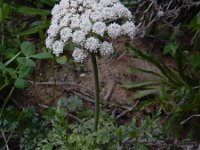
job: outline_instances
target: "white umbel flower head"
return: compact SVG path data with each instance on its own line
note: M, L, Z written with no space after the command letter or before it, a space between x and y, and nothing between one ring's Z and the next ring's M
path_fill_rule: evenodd
M99 50L101 54L102 55L106 56L110 56L114 51L112 44L106 41L104 42L100 45L100 46Z
M72 38L72 30L70 28L67 27L63 28L60 32L60 37L63 42L67 42L68 41L71 36Z
M53 52L56 56L59 56L62 52L63 54L64 43L58 40L57 41L56 40L52 46Z
M93 37L91 37L87 39L85 43L85 48L89 50L91 52L95 52L96 54L98 47L99 49L100 43L99 45L99 40Z
M132 39L135 35L136 28L133 22L128 21L127 23L126 21L126 23L122 25L122 32L123 34L128 36Z
M80 63L84 62L83 61L86 57L85 53L84 55L84 50L83 50L79 48L75 48L72 54L73 57L76 62Z
M113 23L109 25L107 29L108 33L108 34L110 37L115 39L116 38L120 36L121 36L121 26L120 25L116 23Z
M93 25L92 30L93 32L102 36L103 36L106 29L106 24L103 22L97 22Z
M69 42L71 42L79 48L75 48L74 52L72 54L76 62L82 62L86 57L86 53L89 52L99 53L104 56L109 56L115 50L109 40L118 38L120 36L125 35L134 38L136 29L134 24L131 20L132 16L131 12L118 0L60 0L60 3L55 5L51 12L52 16L51 24L47 32L48 37L45 42L46 43L46 47L52 49L54 54L58 56L58 55L62 53L65 45Z
M83 45L85 41L86 37L84 36L86 35L85 32L81 31L82 30L78 30L74 32L72 36L72 40L75 44L79 45Z

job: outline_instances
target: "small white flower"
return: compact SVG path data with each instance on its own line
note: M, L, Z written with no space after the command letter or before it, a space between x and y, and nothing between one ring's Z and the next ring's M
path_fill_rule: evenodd
M72 7L76 9L78 6L78 2L76 1L71 1L70 7Z
M102 21L103 17L101 12L99 11L95 11L91 13L90 17L93 22L100 21Z
M62 27L65 27L69 25L70 21L71 14L67 14L62 18L61 19L59 25L60 29Z
M76 14L77 13L77 9L73 8L69 9L69 12L73 14Z
M106 24L103 22L97 22L93 25L92 30L93 32L102 36L103 36L106 29Z
M83 5L84 7L89 9L94 7L96 4L96 0L83 0Z
M108 35L112 38L116 38L121 35L121 26L120 25L116 23L113 23L109 25L107 29L108 33Z
M61 0L60 2L60 6L66 9L69 8L70 4L69 6L69 0Z
M54 42L52 46L53 51L53 55L54 54L57 56L59 56L59 54L63 53L64 43L58 40Z
M48 35L52 37L55 37L57 34L59 30L59 28L57 24L51 24L48 30L47 31Z
M75 15L70 18L71 22L70 26L72 29L76 28L80 28L80 19L79 15Z
M110 56L110 53L111 55L114 51L112 44L106 41L104 42L100 45L100 46L99 50L101 54L101 55Z
M52 49L53 41L54 43L54 38L50 37L47 37L45 41L46 47L50 49Z
M60 37L63 42L67 42L72 35L72 30L70 28L67 27L63 28L60 32Z
M112 20L116 19L116 15L114 10L113 12L113 9L109 7L104 7L106 8L103 8L102 12L104 20L108 20L108 19Z
M128 22L130 21L126 22L127 23L123 24L121 28L122 28L122 33L125 35L130 36L128 37L133 38L135 35L136 28L133 22Z
M92 24L89 18L90 17L85 16L85 18L83 17L81 17L81 21L80 26L81 30L85 32L89 32L91 30L92 26Z
M78 30L74 32L72 36L72 40L75 44L82 45L84 44L86 36L85 38L86 35L85 32L81 31L82 30Z
M84 62L82 61L88 56L85 55L83 50L79 48L75 48L72 54L73 57L76 62L80 63Z
M115 3L120 1L118 0L100 0L100 2L99 3L104 6L111 6Z
M89 50L91 52L95 52L96 54L98 47L99 49L100 43L99 45L99 40L93 37L91 37L87 39L85 43L85 48Z
M60 5L58 4L56 4L53 8L51 12L52 16L57 15L60 13Z
M118 3L113 6L113 10L115 13L115 14L118 18L127 17L128 17L129 20L132 16L130 11L122 4L120 3Z

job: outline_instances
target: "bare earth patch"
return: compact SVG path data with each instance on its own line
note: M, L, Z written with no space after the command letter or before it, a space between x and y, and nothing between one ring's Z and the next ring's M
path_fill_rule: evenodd
M69 65L68 63L56 69L55 76L59 76L56 84L53 79L51 71L56 68L52 65L45 65L36 70L36 76L43 73L43 76L47 76L47 82L32 81L30 86L23 94L21 97L21 91L19 97L27 104L36 104L54 105L58 98L64 96L69 95L69 92L74 91L72 94L77 94L84 95L92 99L93 95L93 77L91 64L88 58L83 65L83 71L79 72L75 72L69 69ZM117 50L116 54L110 58L100 58L97 60L98 64L100 83L100 92L101 100L117 104L132 105L136 102L133 99L134 91L124 89L119 84L125 81L135 81L143 79L151 79L152 77L148 75L148 76L142 73L136 73L133 75L125 75L125 71L128 67L135 66L140 67L144 69L151 70L157 70L147 63L138 59L133 58L128 52L124 45L127 40L126 38L116 40L114 45ZM141 39L137 38L132 41L132 42L135 47L142 50L146 51L148 48ZM35 79L38 80L38 77Z

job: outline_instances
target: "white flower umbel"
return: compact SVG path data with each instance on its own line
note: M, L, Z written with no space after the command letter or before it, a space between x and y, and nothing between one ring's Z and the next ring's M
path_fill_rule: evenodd
M108 35L112 38L116 38L120 36L121 36L121 26L120 25L116 23L113 23L109 25L107 29L108 31Z
M127 23L123 24L121 28L122 28L122 32L123 34L128 36L132 39L135 35L136 28L133 22L128 21L129 22L125 22Z
M72 36L72 40L75 44L79 45L83 45L85 41L85 37L86 33L80 30L78 30L74 32Z
M111 41L123 35L133 37L135 33L135 27L131 20L132 16L130 11L118 0L61 0L59 4L55 5L52 11L52 18L51 25L47 32L48 36L46 42L46 47L51 48L56 56L59 56L63 51L64 46L69 42L73 42L76 47L73 52L72 55L75 61L82 63L86 57L88 51L89 55L90 54L93 71L94 78L95 92L94 96L95 100L94 125L94 131L97 131L98 127L99 117L100 104L99 87L99 82L97 65L96 56L97 53L106 56L110 56L114 50Z
M95 53L99 52L102 56L109 56L113 53L114 49L112 45L109 40L117 38L124 35L133 38L135 34L136 29L134 24L131 20L132 16L130 11L118 0L61 0L59 4L56 4L52 10L52 19L51 24L47 32L48 36L46 40L46 47L52 49L54 54L57 56L63 52L63 49L68 42L72 42L76 46L80 48L72 54L76 62L82 62L86 58L85 54L83 56L83 48L85 53L90 52ZM80 55L80 57L77 56Z
M93 32L102 36L103 36L106 29L106 24L103 22L97 22L93 25L92 30Z
M99 45L99 40L93 37L91 37L87 39L85 43L85 48L89 50L91 52L95 52L96 54L98 47L99 49L100 43Z
M99 48L101 55L107 56L110 56L114 51L112 44L106 41L104 42L100 45L100 50Z
M72 35L72 30L70 28L67 27L63 28L60 32L60 37L63 42L67 42Z
M53 52L56 56L59 56L60 53L63 53L64 43L60 41L55 41L52 46Z
M86 57L86 55L85 55L83 50L79 48L75 48L72 54L73 57L76 62L82 63L83 61Z

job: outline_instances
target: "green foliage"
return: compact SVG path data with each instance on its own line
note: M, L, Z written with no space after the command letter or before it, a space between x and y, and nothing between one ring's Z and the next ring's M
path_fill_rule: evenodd
M81 100L76 97L71 97L69 98L63 98L59 100L58 105L55 111L55 116L51 118L52 128L48 134L46 138L39 142L36 149L39 150L63 149L78 150L98 150L105 149L109 150L118 149L128 148L137 146L141 146L145 147L144 141L155 141L160 135L160 127L158 123L160 112L158 112L152 117L148 117L143 120L140 128L136 127L136 123L134 119L130 123L123 125L119 126L119 127L115 125L115 120L106 113L101 113L100 120L100 125L98 130L94 132L93 130L94 119L91 119L92 116L85 118L80 119L73 123L69 124L67 120L67 112L72 111L72 107L74 111L79 109L82 104Z
M171 59L175 63L175 67L169 67L163 62L150 55L143 52L135 48L128 44L127 43L127 47L133 56L147 62L152 65L158 69L158 71L154 71L142 69L143 68L132 67L127 70L128 73L140 72L148 74L155 78L151 80L132 82L130 81L122 83L122 86L128 89L134 89L137 91L132 99L140 99L141 101L135 112L143 109L147 106L154 104L158 104L162 109L168 116L167 122L164 127L164 133L167 134L172 131L174 135L178 138L180 135L181 131L184 127L184 125L180 125L180 121L187 119L188 117L199 113L200 104L198 100L199 98L199 85L200 87L199 76L200 67L199 58L199 52L194 49L192 52L184 48L184 46L175 38L178 32L171 35L171 40L173 41L164 46L163 52L165 55L169 53L172 57ZM195 137L190 133L197 129L191 127L191 132L188 132L187 136ZM192 21L192 23L198 23L197 19L199 15L197 15ZM178 132L174 132L175 129Z

